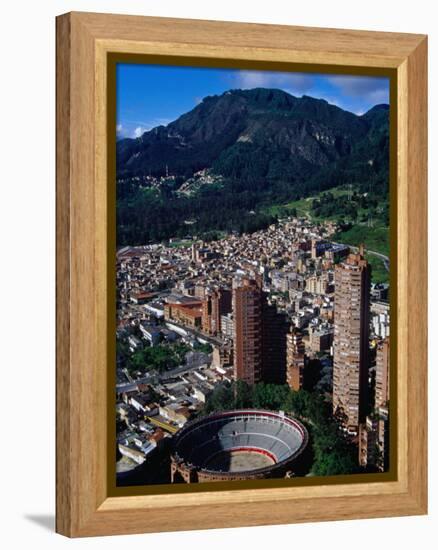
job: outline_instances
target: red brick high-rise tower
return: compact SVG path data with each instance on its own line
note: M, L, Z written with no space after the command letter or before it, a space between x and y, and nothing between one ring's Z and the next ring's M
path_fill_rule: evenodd
M251 385L261 380L262 372L262 290L254 279L245 278L234 282L233 289L234 340L234 375L237 380L242 380Z
M262 302L262 381L268 383L284 384L286 380L286 341L289 325L286 314L278 311L276 304L269 304L263 293Z
M364 256L364 250L362 245L357 253L349 255L343 263L337 265L335 269L334 333L333 395L333 412L343 412L345 426L351 433L357 433L359 424L364 418L367 389L369 345L369 308L371 268Z
M275 304L269 304L260 279L243 278L236 280L233 285L234 348L234 375L236 380L242 380L250 384L262 381L269 383L284 383L286 379L286 338L288 327L286 315L277 311Z

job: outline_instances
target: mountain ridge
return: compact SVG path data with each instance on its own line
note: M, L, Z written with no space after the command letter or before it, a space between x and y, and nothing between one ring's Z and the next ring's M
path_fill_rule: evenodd
M309 96L296 97L282 90L267 88L256 88L249 90L230 90L219 95L205 97L198 105L166 126L158 126L144 133L138 138L125 138L117 142L117 177L133 177L151 173L155 176L164 176L166 168L175 175L188 176L201 169L212 168L215 173L221 174L221 170L230 171L222 155L228 148L237 148L237 152L244 153L246 149L250 155L265 150L277 160L288 154L292 157L295 170L304 171L304 176L313 171L310 165L323 166L350 153L352 145L365 136L372 126L377 113L381 117L381 108L375 106L362 116L344 110L321 99L316 99ZM241 143L248 143L252 145L239 151ZM268 167L263 175L268 176Z

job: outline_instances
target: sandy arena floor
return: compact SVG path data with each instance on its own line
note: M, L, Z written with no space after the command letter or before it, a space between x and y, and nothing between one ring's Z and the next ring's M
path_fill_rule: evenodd
M274 461L267 456L257 452L235 451L233 452L225 452L215 457L204 465L204 467L213 470L235 472L252 470L267 467L273 465Z

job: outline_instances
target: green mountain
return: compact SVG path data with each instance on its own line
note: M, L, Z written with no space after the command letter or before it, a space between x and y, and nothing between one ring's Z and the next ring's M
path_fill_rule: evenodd
M136 139L124 139L117 142L118 243L131 244L214 230L250 231L273 221L260 213L260 206L298 199L343 184L354 184L360 192L377 193L384 201L388 193L389 141L389 106L377 105L361 117L323 101L305 96L298 98L280 90L257 88L250 90L231 90L219 96L208 96L192 110L168 125L155 128ZM191 186L191 178L202 169L203 176L195 175L196 185ZM193 193L182 193L186 188L197 190Z

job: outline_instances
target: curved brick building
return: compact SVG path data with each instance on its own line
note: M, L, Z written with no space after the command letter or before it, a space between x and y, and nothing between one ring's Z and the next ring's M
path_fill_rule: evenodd
M174 445L171 461L171 479L173 483L182 482L190 483L197 482L239 480L284 477L286 473L294 470L294 466L307 445L308 439L307 430L300 422L281 413L258 410L234 410L213 414L188 424L174 437Z

